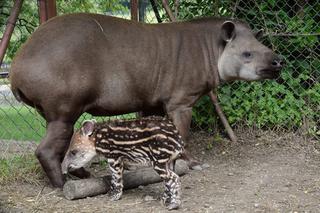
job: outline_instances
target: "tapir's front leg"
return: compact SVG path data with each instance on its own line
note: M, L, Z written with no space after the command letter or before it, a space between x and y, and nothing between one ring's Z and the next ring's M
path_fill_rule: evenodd
M180 108L167 113L172 120L178 130L183 140L187 140L189 135L189 131L191 122L192 114L192 108Z
M180 135L181 135L183 140L186 142L189 136L190 127L192 116L192 109L191 107L188 107L184 108L180 108L167 113L172 120L178 130ZM186 160L188 163L189 168L191 169L196 166L199 165L199 162L195 160L187 150L184 150L186 151L182 154L182 158Z

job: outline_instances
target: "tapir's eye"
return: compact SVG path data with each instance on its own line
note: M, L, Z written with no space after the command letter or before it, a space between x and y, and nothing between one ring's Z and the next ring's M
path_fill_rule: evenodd
M70 153L72 156L76 155L78 152L78 150L71 150Z
M247 58L251 58L252 56L251 52L247 51L246 51L242 53L243 57Z

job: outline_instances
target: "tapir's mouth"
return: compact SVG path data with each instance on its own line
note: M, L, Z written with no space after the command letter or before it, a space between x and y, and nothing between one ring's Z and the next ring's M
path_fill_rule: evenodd
M262 69L258 71L258 73L262 78L267 79L274 79L279 77L280 75L280 70L282 69Z
M68 167L68 172L71 172L77 169L77 166L73 164L70 164Z
M71 164L67 165L67 164L63 162L62 165L62 173L64 174L68 174L66 173L71 172L75 170L75 168L76 170L75 165Z

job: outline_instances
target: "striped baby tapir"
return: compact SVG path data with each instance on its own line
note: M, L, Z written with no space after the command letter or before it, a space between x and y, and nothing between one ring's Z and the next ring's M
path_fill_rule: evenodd
M112 174L110 195L112 200L118 200L122 196L123 184L122 176L123 172L124 162L131 162L137 164L150 164L165 182L165 190L162 197L164 205L169 209L178 209L181 203L181 184L178 176L173 170L175 160L180 157L184 150L184 143L175 126L169 119L156 116L142 118L130 120L117 120L99 123L94 120L90 120L84 121L80 129L75 132L62 164L62 171L64 174L71 170L77 169L82 167L89 163L92 158L98 154L102 154L107 160Z

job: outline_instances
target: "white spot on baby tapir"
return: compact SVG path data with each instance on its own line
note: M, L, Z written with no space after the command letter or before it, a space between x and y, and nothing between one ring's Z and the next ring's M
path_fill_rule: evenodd
M102 136L102 134L97 134L97 136L96 134L97 138L101 138Z
M117 139L118 135L117 134L114 135Z

